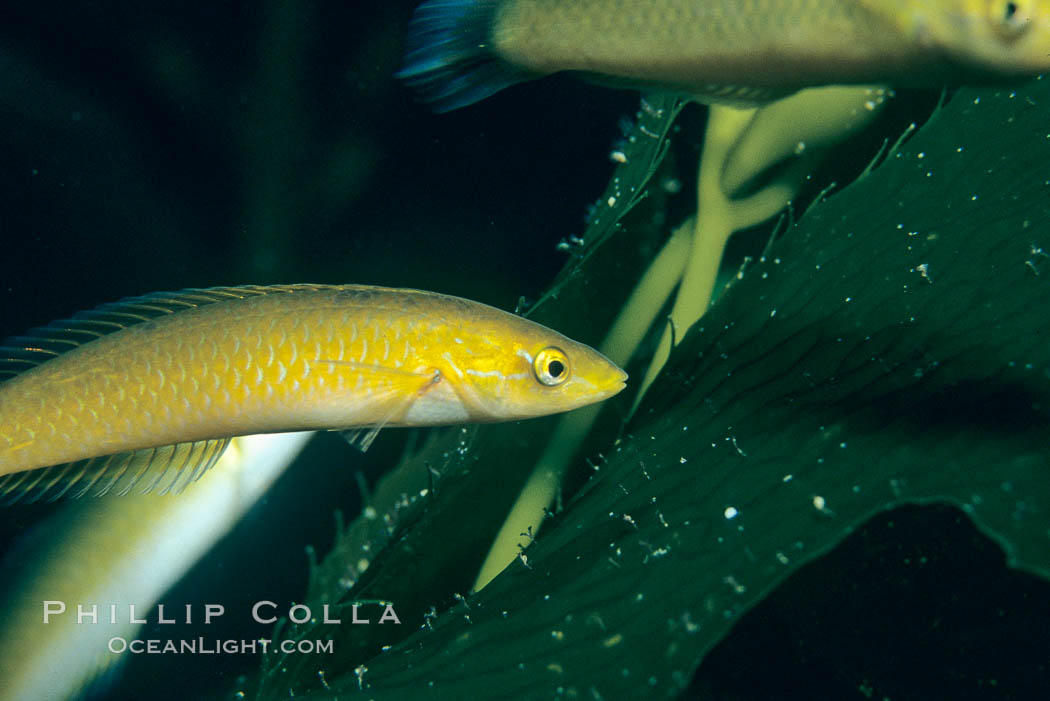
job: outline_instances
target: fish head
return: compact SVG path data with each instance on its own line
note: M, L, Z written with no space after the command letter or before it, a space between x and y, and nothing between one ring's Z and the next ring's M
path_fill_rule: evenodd
M1050 70L1050 0L963 0L952 2L930 3L924 7L924 30L929 41L955 61L990 76L1017 76L1032 75ZM930 9L934 5L939 8L936 12Z
M452 375L445 371L454 386L456 393L473 421L507 421L555 414L602 401L618 393L624 388L627 375L617 365L595 350L535 323L515 317L512 322L513 330L496 342L476 344L457 363ZM487 345L487 353L477 351Z

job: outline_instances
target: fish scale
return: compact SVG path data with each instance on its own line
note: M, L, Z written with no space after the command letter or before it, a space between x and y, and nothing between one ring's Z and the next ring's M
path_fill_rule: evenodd
M136 298L38 330L39 338L14 339L5 345L8 352L38 364L0 384L0 476L88 460L91 479L101 479L117 463L123 476L130 468L119 460L98 461L107 456L137 454L130 466L147 470L155 459L150 449L221 440L240 435L314 429L353 429L508 420L563 411L604 399L622 389L625 374L596 351L532 322L479 303L422 291L358 286L307 286L197 289ZM103 323L101 317L128 319L124 326L55 356L47 345L67 347L71 327ZM566 374L552 387L539 381L535 361L550 347L566 356ZM186 460L175 471L199 470L187 450L163 453L164 461ZM199 449L211 461L222 451ZM11 481L0 483L0 492L13 488Z
M706 82L738 81L744 79L775 81L775 67L757 59L772 52L791 62L798 57L812 63L810 71L830 75L841 68L817 62L860 46L874 57L885 52L921 52L922 48L899 33L893 0L884 3L886 11L867 13L862 2L815 0L753 0L732 3L691 0L665 0L654 2L622 1L610 12L608 0L509 0L491 25L494 44L502 58L533 71L577 70L688 86L698 80ZM878 64L872 63L871 73L879 70ZM742 73L742 65L753 69Z

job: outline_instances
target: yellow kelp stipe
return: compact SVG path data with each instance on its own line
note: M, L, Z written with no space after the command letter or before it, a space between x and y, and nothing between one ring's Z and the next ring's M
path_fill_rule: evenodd
M886 92L881 87L831 87L810 89L754 110L712 105L704 142L698 181L697 214L677 229L645 272L600 348L602 353L621 366L626 365L673 291L678 290L672 312L657 350L634 402L636 407L670 355L673 337L678 342L709 307L726 243L733 232L760 224L782 210L800 190L808 173L827 148L870 123L885 100ZM475 590L484 586L531 542L556 494L567 466L598 415L593 408L564 418L552 434L552 438L498 534L475 583ZM740 197L735 196L769 169L789 159L794 159L771 181L753 193Z
M871 122L884 102L886 93L882 88L833 86L806 90L760 109L743 110L712 105L702 155L698 182L697 213L690 254L681 278L669 322L635 400L635 409L669 356L673 336L677 341L705 313L710 303L725 246L733 232L761 223L787 206L803 185L808 172L825 147L843 140ZM754 194L738 199L734 195L766 170L792 156L797 159L773 181ZM622 314L635 313L626 307Z
M475 590L482 588L516 556L519 546L523 548L529 544L529 528L538 529L546 510L554 500L567 466L596 419L600 409L596 407L586 407L575 412L558 423L536 465L495 539L492 548L481 569L474 586ZM620 314L601 346L603 354L619 365L625 365L650 328L652 322L666 302L680 277L689 249L689 236L693 227L692 220L675 231L650 265L626 304L625 309L634 309L634 314Z

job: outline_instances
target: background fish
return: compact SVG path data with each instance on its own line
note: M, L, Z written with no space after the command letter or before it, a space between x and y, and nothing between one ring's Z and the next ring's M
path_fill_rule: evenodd
M1050 1L983 0L431 0L420 5L409 31L402 77L439 111L451 110L485 98L512 84L560 71L580 71L606 81L670 88L719 102L758 103L811 86L845 83L889 83L928 86L1037 74L1050 68Z
M520 419L564 411L605 399L622 390L627 375L597 352L535 323L476 302L422 291L360 286L291 285L287 286L220 288L156 294L107 305L10 340L3 349L9 374L30 366L0 385L0 476L0 496L37 498L127 491L137 485L144 491L177 491L209 468L235 435L315 429L364 429L351 437L364 450L382 426L421 426Z

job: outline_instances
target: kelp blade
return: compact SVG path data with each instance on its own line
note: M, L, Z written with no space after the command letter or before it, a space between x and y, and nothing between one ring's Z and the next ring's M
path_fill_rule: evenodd
M408 699L430 694L463 696L633 698L674 696L684 689L701 660L741 616L800 566L832 548L872 515L903 503L945 502L956 505L1002 545L1011 564L1050 578L1050 417L1050 311L1042 301L1050 298L1050 195L1049 82L1037 81L1013 90L962 90L914 137L871 174L815 207L770 249L685 338L618 445L609 447L594 477L528 550L529 567L516 562L479 594L448 608L387 652L356 662L360 673L329 676L318 697L363 690L375 699Z

